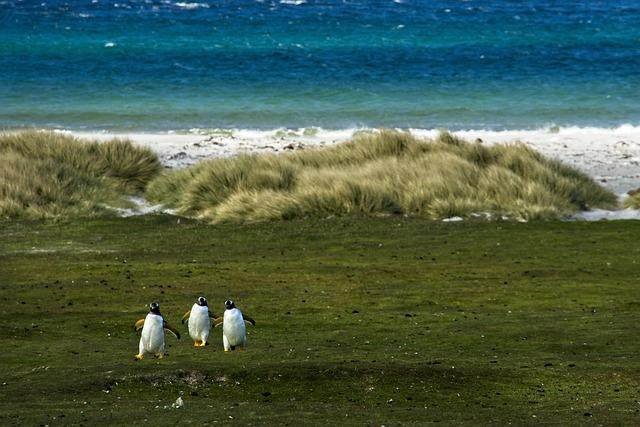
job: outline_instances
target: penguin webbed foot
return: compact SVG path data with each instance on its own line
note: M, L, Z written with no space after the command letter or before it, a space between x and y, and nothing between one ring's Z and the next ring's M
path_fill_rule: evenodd
M136 354L134 357L134 361L138 361L143 360L144 356L143 354Z

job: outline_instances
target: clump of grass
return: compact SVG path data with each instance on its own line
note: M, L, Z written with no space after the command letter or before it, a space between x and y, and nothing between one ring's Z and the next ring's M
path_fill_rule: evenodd
M105 143L90 145L92 150L97 150L97 158L99 170L108 177L114 178L124 187L127 192L143 192L146 186L161 170L161 164L156 154L148 148L134 147L129 140L114 139Z
M284 159L274 155L256 156L241 155L231 159L217 159L197 164L192 167L165 174L150 183L146 196L151 200L160 201L169 207L177 209L186 214L197 215L221 203L237 192L266 190L285 191L292 188L298 166Z
M636 209L640 209L640 188L637 188L639 189L629 191L628 193L628 197L624 200L623 205L625 208Z
M121 207L127 205L123 195L141 193L149 181L159 173L161 166L157 156L149 149L134 147L129 141L115 140L103 143L80 141L70 136L47 132L28 131L0 135L0 218L52 218L64 216L88 216L106 212L105 205Z
M487 213L491 216L523 220L557 218L570 213L595 207L612 208L616 203L615 195L600 186L586 175L556 160L549 159L523 144L486 146L467 142L444 131L434 140L419 139L406 132L382 131L378 133L360 133L348 142L329 148L307 150L279 155L247 156L207 161L187 169L170 172L151 182L147 195L150 199L166 204L185 214L199 217L214 222L239 222L339 215L383 215L402 214L437 219L455 216L467 217L475 213Z

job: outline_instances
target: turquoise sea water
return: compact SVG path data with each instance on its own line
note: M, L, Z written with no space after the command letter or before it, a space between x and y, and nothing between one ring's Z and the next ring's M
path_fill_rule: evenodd
M158 131L197 128L241 128L264 129L313 126L336 129L366 126L467 129L528 129L552 125L610 127L625 124L640 125L640 1L496 0L439 1L419 0L312 0L270 1L228 0L185 2L170 0L140 0L34 1L0 0L0 127L40 127L124 131Z

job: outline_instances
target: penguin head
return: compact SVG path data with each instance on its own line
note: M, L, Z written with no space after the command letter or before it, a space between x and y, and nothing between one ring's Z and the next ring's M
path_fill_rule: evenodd
M159 304L155 302L151 303L149 307L150 307L149 311L152 313L159 315L160 313Z
M225 308L229 310L234 309L235 307L235 305L233 301L231 300L226 300L225 303Z
M205 307L209 305L208 304L206 298L202 296L200 296L197 301L197 305Z

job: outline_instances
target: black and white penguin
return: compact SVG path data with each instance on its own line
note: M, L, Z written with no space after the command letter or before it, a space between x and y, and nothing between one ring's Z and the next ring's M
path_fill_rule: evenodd
M232 300L227 300L225 303L225 311L222 319L217 319L213 322L215 326L223 325L223 341L224 351L235 350L236 347L244 348L247 344L246 328L245 321L255 326L255 321L250 317L244 314L237 308Z
M150 304L149 312L145 318L137 321L134 326L135 331L142 330L139 346L139 351L134 360L142 360L145 353L153 353L158 358L164 357L165 342L164 335L165 328L175 335L177 339L181 339L178 331L166 322L163 318L160 312L159 304L154 302Z
M182 319L182 323L188 320L188 327L189 333L194 342L194 347L203 347L208 345L208 340L211 324L211 319L215 320L220 317L210 311L205 297L199 297L190 310L185 313Z

